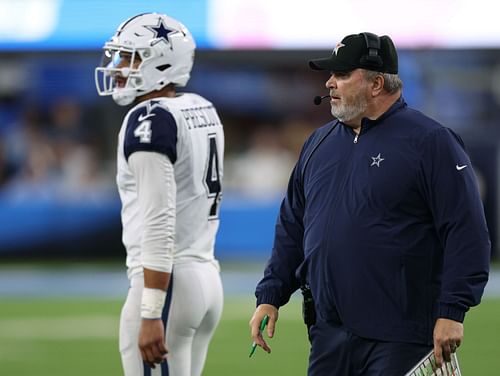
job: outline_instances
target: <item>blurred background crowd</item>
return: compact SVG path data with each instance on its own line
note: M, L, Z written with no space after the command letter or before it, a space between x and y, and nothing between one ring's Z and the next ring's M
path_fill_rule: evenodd
M0 256L15 258L30 257L46 258L54 256L72 258L89 256L110 257L122 254L118 195L115 186L117 134L127 108L118 107L111 99L98 97L95 90L93 70L100 60L100 46L113 32L119 22L101 22L104 26L101 34L88 36L76 26L74 31L82 39L41 39L27 43L15 40L0 27ZM198 29L204 28L188 18L186 25L192 30L199 44L191 79L184 91L200 93L214 103L225 126L226 140L224 195L221 211L221 228L218 240L219 256L224 258L266 255L271 247L275 216L289 176L304 141L313 130L331 120L328 102L315 107L313 96L326 94L325 82L328 74L309 71L307 60L325 55L346 32L339 30L322 46L305 42L295 49L286 44L278 48L256 42L234 48L217 46ZM464 140L476 170L494 247L493 256L499 257L498 238L500 202L500 40L476 46L436 46L423 43L414 45L395 34L391 34L399 48L401 77L404 83L404 97L408 103L458 132ZM84 3L77 0L36 2L26 0L26 4L57 3L61 10ZM184 12L179 5L166 5L161 10L182 20ZM137 12L129 4L123 19ZM198 6L211 1L190 0ZM85 2L91 7L99 3Z

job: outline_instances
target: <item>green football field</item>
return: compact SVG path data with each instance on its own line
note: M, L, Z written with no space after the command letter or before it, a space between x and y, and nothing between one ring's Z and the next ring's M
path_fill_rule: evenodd
M122 375L117 348L118 319L121 301L102 299L27 299L2 297L0 301L0 375L31 376L79 376ZM206 376L234 375L243 376L306 375L308 344L304 326L301 321L299 300L295 299L281 310L275 338L269 341L273 351L269 356L259 348L252 358L248 357L251 341L249 337L248 321L253 310L254 303L251 297L245 298L227 297L223 317L210 348L204 374ZM468 314L465 324L465 340L459 351L462 373L466 376L498 376L500 372L500 299L487 299Z

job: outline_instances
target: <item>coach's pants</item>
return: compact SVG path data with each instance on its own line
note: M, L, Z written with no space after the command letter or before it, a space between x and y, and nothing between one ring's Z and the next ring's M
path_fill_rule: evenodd
M162 317L166 330L167 361L151 369L143 363L138 345L138 339L141 321L140 314L140 308L143 285L143 274L136 275L131 280L131 285L121 314L120 327L120 351L125 376L199 376L202 372L206 357L209 343L221 316L223 303L223 291L217 262L191 262L174 265L170 285Z
M340 324L333 322L326 322L319 320L311 328L309 333L311 342L311 349L309 363L308 376L403 376L422 358L431 350L432 346L425 345L377 341L361 338L351 333Z

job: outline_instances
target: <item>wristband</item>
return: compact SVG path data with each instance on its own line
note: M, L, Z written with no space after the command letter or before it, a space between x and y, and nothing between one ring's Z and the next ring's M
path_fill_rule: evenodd
M141 307L141 317L145 319L160 319L162 316L163 307L166 299L166 291L160 289L148 288L144 287L142 294Z

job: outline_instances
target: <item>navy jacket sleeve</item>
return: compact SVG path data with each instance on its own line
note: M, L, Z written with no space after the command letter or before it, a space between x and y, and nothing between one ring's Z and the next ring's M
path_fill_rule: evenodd
M437 317L447 318L462 322L466 311L471 307L479 304L483 291L488 279L491 246L483 209L476 180L470 160L465 151L462 140L448 128L440 128L432 132L425 138L421 171L423 171L424 193L431 209L437 234L444 250L441 291L438 301Z
M286 304L293 292L297 290L300 284L299 280L295 276L295 272L304 259L303 248L302 250L303 228L302 218L303 210L303 202L301 194L298 190L298 177L299 171L298 166L295 166L290 179L286 196L281 204L280 210L275 229L275 236L272 254L266 266L264 273L264 278L258 283L255 294L257 298L257 305L264 304L271 304L278 308Z
M259 282L256 288L257 305L262 304L271 304L278 308L284 305L289 301L290 297L300 286L301 281L296 275L297 270L304 261L303 241L304 233L303 217L304 213L304 197L302 183L302 171L307 160L308 153L313 149L316 142L321 139L322 135L328 128L320 128L320 132L316 132L305 142L298 161L291 175L285 197L282 202L275 229L275 238L271 256L266 266L263 279Z

